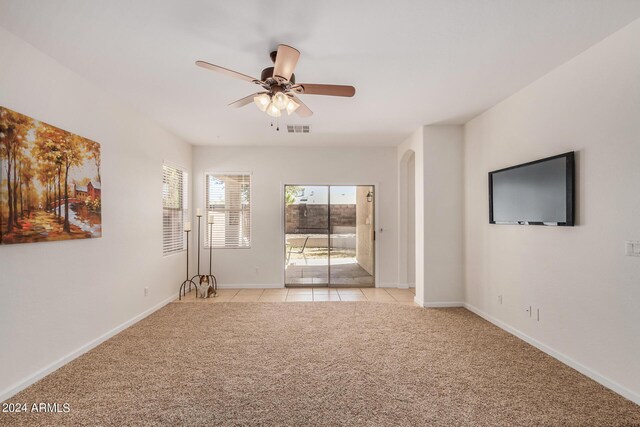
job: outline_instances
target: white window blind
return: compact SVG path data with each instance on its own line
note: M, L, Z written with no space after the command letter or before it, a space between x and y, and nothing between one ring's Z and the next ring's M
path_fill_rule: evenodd
M187 215L186 209L187 205L187 173L183 170L179 168L165 164L163 166L163 192L162 196L163 204L163 254L168 255L185 249L185 238L183 230L183 225Z
M225 174L207 173L205 177L206 183L206 199L207 215L204 220L209 219L209 213L213 214L214 225L207 224L206 233L206 247L221 248L251 248L251 177L249 173Z

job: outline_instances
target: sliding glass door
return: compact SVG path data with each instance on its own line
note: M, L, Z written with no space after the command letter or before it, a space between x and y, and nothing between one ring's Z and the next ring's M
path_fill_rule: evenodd
M284 226L285 238L285 286L297 287L344 286L374 286L374 267L375 263L374 242L374 186L353 186L346 185L330 186L287 185L284 189L285 199L285 222Z

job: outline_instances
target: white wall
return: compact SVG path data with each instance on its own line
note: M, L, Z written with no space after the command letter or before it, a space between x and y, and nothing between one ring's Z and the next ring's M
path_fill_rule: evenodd
M397 211L396 207L397 173L394 147L380 148L328 147L324 148L272 147L209 147L197 146L193 152L194 188L193 206L204 206L204 172L209 171L227 172L252 171L252 247L248 249L214 249L214 274L222 286L262 286L283 287L284 252L283 241L283 185L288 184L350 184L375 185L377 244L376 260L377 264L376 277L378 286L397 286ZM208 252L202 252L201 257L201 271L208 270Z
M640 71L640 21L636 21L468 123L465 128L466 240L466 300L471 307L525 336L535 340L553 354L640 404L640 258L624 256L624 240L640 240ZM566 152L577 150L577 227L550 227L489 225L488 217L487 171ZM539 323L524 311L529 305L541 310ZM503 305L498 303L498 295L503 295Z
M416 294L415 301L421 303L424 299L424 263L418 261L424 259L424 203L423 170L423 156L424 130L422 126L415 131L403 142L397 148L398 182L397 206L398 216L398 279L399 287L408 288L412 277ZM413 250L409 250L409 244L413 244Z
M407 209L406 219L407 223L406 252L406 260L407 264L406 271L406 282L409 287L415 287L416 279L416 254L415 241L416 243L415 228L416 215L415 208L415 197L408 197L406 205ZM407 175L406 186L408 194L415 195L415 153L407 159L406 167Z
M0 105L99 142L102 146L103 219L103 238L96 239L0 246L0 401L58 365L115 328L159 305L176 294L184 274L184 254L162 257L162 162L166 159L190 168L191 147L124 105L117 103L110 96L26 43L0 28L0 51L3 57L0 72ZM149 296L144 296L144 287L149 287Z
M416 297L414 302L427 307L460 306L464 303L463 248L463 129L461 125L431 125L419 128L397 148L397 160L399 171L399 185L398 200L400 237L399 242L399 284L408 283L411 277L415 277ZM408 250L408 242L413 242L415 251ZM415 270L410 274L408 270L414 266Z
M464 302L463 247L463 192L463 127L458 125L424 126L423 165L424 210L424 306L459 306Z

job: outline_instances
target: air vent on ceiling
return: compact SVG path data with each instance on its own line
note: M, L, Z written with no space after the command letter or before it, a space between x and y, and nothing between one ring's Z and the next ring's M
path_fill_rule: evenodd
M288 134L289 133L310 133L310 130L311 126L309 125L287 125Z

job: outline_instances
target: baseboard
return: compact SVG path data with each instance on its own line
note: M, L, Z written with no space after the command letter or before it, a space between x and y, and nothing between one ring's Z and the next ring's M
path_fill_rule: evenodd
M543 343L529 336L517 329L501 321L470 304L466 303L463 306L470 311L490 322L509 333L519 338L537 348L547 354L615 392L637 404L640 405L640 394L634 392L565 355L557 351Z
M402 289L409 289L410 285L411 284L405 283L399 283L397 286L397 288Z
M440 301L436 302L425 302L421 305L426 308L449 308L464 307L464 303L460 301Z
M378 288L398 288L402 285L394 283L393 283L379 283L375 286Z
M426 302L419 300L417 296L414 299L414 303L422 307L427 308L447 308L460 307L464 307L464 303L460 301L450 301L430 302Z
M464 303L460 301L442 301L440 302L431 302L425 303L422 305L426 308L457 308L464 307Z
M260 288L258 289L267 288L271 289L274 288L284 288L283 284L218 284L218 288L223 289L253 289Z
M157 304L107 332L47 366L41 369L30 376L0 392L0 402L4 401L58 369L68 363L112 337L116 335L123 330L139 321L178 298L178 294L175 294Z
M258 289L266 288L271 289L286 288L281 284L218 284L218 289L253 289L260 288ZM379 284L375 287L380 288L402 288L399 284ZM409 289L409 287L405 287L404 289Z

